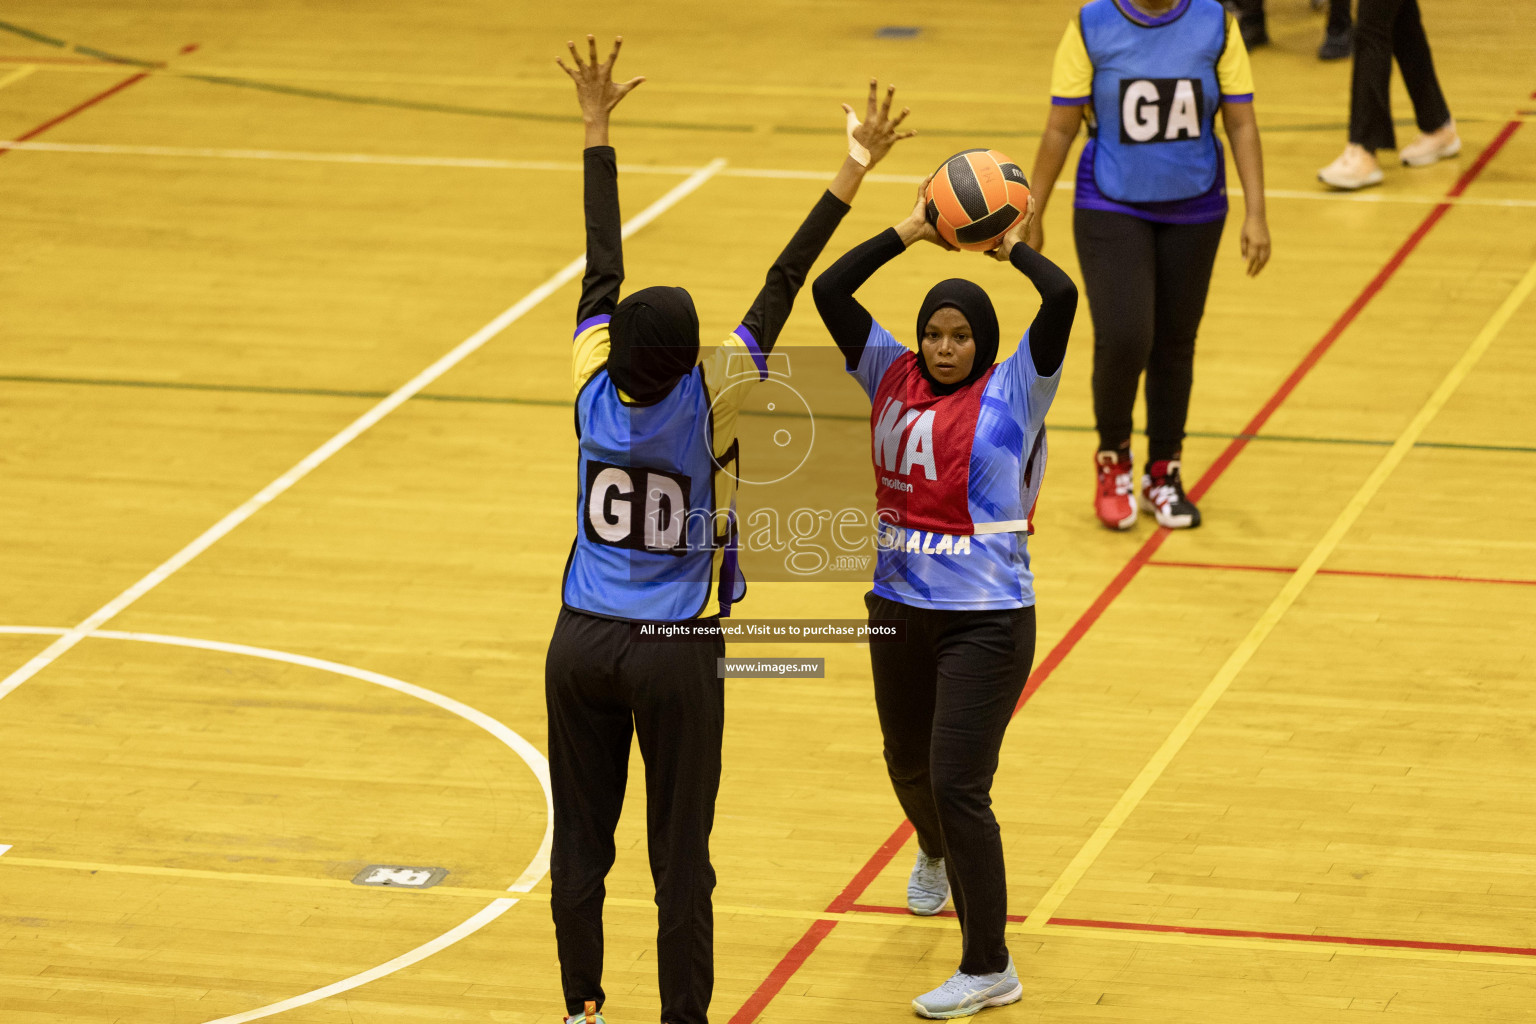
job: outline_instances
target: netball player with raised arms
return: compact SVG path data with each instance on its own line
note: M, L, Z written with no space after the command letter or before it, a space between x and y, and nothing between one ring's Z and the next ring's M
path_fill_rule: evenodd
M671 1024L706 1024L713 983L712 870L708 846L721 770L724 692L716 661L725 654L717 623L746 590L734 559L735 422L746 382L758 380L805 276L849 206L865 174L906 133L897 129L906 112L890 118L891 89L879 105L873 80L863 123L846 106L849 156L777 260L742 320L720 346L700 361L699 324L691 297L682 287L648 287L617 298L624 276L615 153L608 143L609 112L643 80L611 81L620 42L602 63L591 36L587 62L568 44L583 121L587 265L577 309L572 364L579 446L575 494L576 534L562 587L563 601L545 662L550 771L554 806L551 901L567 1016L601 1022L604 880L615 858L614 830L622 809L632 735L645 761L648 848L658 907L657 959L662 1020ZM703 639L637 643L633 630L639 621L702 624Z
M882 527L873 590L866 598L870 619L905 620L905 642L870 644L875 697L890 781L918 837L919 851L909 884L908 905L915 914L937 914L951 895L962 927L963 947L958 970L947 982L913 1000L914 1011L928 1018L954 1018L1018 1000L1023 992L1005 942L1006 886L1002 842L989 797L1000 746L1031 667L1035 640L1034 595L1027 543L1028 521L1044 468L1043 420L1056 391L1077 302L1076 287L1062 270L1022 242L1034 205L991 253L1023 274L1040 294L1043 304L1014 354L997 364L1000 327L985 290L968 280L946 280L930 289L916 316L917 351L898 342L853 296L874 272L919 240L946 245L926 216L927 201L922 191L909 217L849 252L815 280L816 305L854 376L872 400L872 459ZM1002 171L1023 178L1010 163Z

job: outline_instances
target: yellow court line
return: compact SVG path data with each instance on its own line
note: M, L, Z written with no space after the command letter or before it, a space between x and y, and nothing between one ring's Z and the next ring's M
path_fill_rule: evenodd
M1462 963L1496 964L1506 966L1524 966L1536 969L1536 962L1531 957L1509 954L1360 945L1227 936L1210 936L1163 932L1147 932L1051 924L1043 930L1026 928L1026 923L1008 925L1008 932L1068 936L1092 940L1148 943L1215 948L1259 950L1327 960L1342 956Z
M1085 844L1028 915L1020 930L1041 931L1107 846L1306 587L1396 468L1402 463L1431 422L1462 383L1536 284L1536 263L1531 265L1505 301L1501 304L1316 545L1125 792Z
M38 70L38 65L22 65L7 75L0 77L0 90L23 79L29 76Z
M361 886L342 879L141 865L136 865L11 856L2 856L0 867L22 867L168 878L285 885L297 887L398 894L441 896L479 900L508 898L548 902L551 896L545 892L509 892L509 890L443 885L422 889L388 886ZM880 924L902 923L900 919L888 922L882 914L848 914L763 907L715 904L715 914L732 914L801 920L826 920L835 921L864 920ZM604 899L610 905L646 909L655 907L654 900L609 896ZM945 928L953 923L937 919L919 919L917 923Z
M1341 955L1406 960L1495 964L1536 969L1536 958L1511 954L1340 944L1237 936L1197 935L1053 924L1042 929L1015 922L1006 926L1009 933L1038 939L1055 936L1097 941L1148 943L1224 949L1249 949L1326 959ZM508 890L441 885L427 889L359 886L341 879L7 856L0 856L0 868L5 866L225 882L256 883L409 896L463 898L477 900L508 898ZM953 919L867 912L822 912L716 903L712 909L717 916L741 916L868 925L878 927L953 930L959 926ZM654 900L607 896L606 905L653 911ZM548 902L551 896L546 892L513 893L518 900Z

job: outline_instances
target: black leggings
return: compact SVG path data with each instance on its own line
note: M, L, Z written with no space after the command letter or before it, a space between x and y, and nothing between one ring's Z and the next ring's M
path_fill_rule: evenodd
M1078 208L1074 215L1074 232L1095 334L1092 384L1100 450L1117 450L1129 445L1133 429L1132 412L1139 378L1145 370L1149 462L1178 457L1182 448L1192 385L1195 344L1224 221L1195 224L1155 223L1124 213Z
M712 893L716 879L708 854L720 769L725 694L716 659L724 656L724 639L681 642L634 642L630 624L561 609L546 661L550 772L554 807L551 904L567 1014L581 1013L585 999L602 1006L604 880L615 859L614 831L623 805L632 734L637 737L645 766L648 848L658 910L657 960L662 1016L668 1024L705 1024L713 983Z
M1359 0L1355 33L1355 54L1352 77L1349 141L1372 151L1397 148L1390 106L1390 80L1392 60L1395 56L1414 107L1418 127L1427 134L1441 128L1452 118L1436 75L1417 0Z
M905 814L915 827L921 849L930 856L943 857L964 940L960 972L984 975L1005 970L1009 957L1005 939L1007 900L1005 867L999 828L991 807L990 791L1004 734L1031 669L1035 640L1034 607L994 611L941 611L911 607L870 593L865 597L871 619L905 619L905 643L870 643L876 702L889 777Z

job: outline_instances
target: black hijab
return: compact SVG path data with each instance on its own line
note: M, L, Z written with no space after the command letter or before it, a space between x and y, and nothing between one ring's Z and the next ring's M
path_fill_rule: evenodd
M999 339L999 328L994 308L986 292L975 283L962 279L948 279L934 286L923 301L917 318L918 347L917 358L921 374L927 380L935 394L948 395L977 381L996 361ZM954 308L964 315L969 322L975 346L975 357L969 374L962 380L953 384L943 384L934 377L927 366L922 351L922 339L929 321L938 310L945 307Z
M681 287L652 286L634 292L619 303L610 322L610 351L607 369L615 385L637 403L652 403L664 397L678 381L692 371L699 353L699 322L691 296Z

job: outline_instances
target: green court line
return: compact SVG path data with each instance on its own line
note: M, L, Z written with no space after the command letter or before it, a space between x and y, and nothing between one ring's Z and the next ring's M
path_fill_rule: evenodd
M257 394L380 400L392 393L385 391L291 387L174 381L29 375L0 375L0 383L59 384L63 385ZM1381 439L1191 431L1186 436L1205 439L1379 447L1389 447L1395 442ZM424 401L570 409L573 402L565 400L509 396L423 392L413 396L412 401ZM1420 441L1414 446L1420 448L1536 454L1536 446L1499 445ZM1076 433L1094 433L1097 429L1089 425L1050 423L1049 430ZM819 419L866 423L868 415L821 413ZM776 418L793 414L743 409L742 415Z
M67 48L69 44L65 41L48 36L34 30L6 22L0 20L0 28L33 41L60 48Z
M166 73L196 81L311 99L414 111L550 123L581 123L580 115L550 113L410 100L303 87L242 77L208 75L170 70ZM624 127L744 134L756 132L762 127L774 134L840 136L846 131L842 126L755 125L751 124L660 120L625 120L621 122ZM164 64L122 56L57 39L12 23L0 21L0 29L41 43L113 62L148 68L164 68ZM1040 129L972 128L924 128L923 136L943 138L1040 138ZM1346 131L1347 122L1316 124L1266 124L1263 129L1266 133ZM1405 126L1414 123L1412 118L1399 118L1393 123Z
M581 123L581 115L557 114L417 101L315 89L237 77L217 76L180 72L170 72L181 78L308 98L426 112L556 123ZM679 122L663 120L623 120L623 126L631 127L736 133L752 133L756 127L748 124Z
M48 36L36 31L4 21L0 21L0 29L46 45L68 50L109 62L148 68L164 67L162 63L150 62L115 54Z
M113 54L90 47L81 45L75 45L70 47L73 51L87 56L91 56L109 62L147 68L161 68L165 66L163 62L151 62L129 57Z
M195 74L171 70L167 73L192 80L313 99L427 112L557 123L581 123L580 114L556 114L408 100L309 88L240 77ZM148 68L163 68L164 64L136 59L61 40L0 19L0 29L43 44L113 62ZM757 127L749 124L683 122L663 120L624 120L624 125L633 127L733 133L753 133Z

